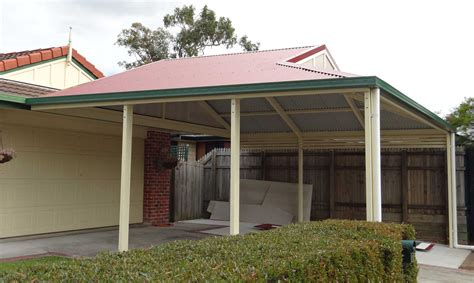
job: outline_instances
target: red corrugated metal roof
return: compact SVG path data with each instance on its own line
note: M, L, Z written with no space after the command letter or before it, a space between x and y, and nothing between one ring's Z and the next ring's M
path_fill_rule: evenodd
M303 59L302 55L312 56L311 49L323 49L319 47L303 47L219 55L163 60L152 63L108 77L80 85L51 94L51 96L61 96L87 94L111 93L198 87L232 85L289 81L341 78L349 76L348 74L336 71L320 70L316 68L304 68L297 65L293 66L294 57L297 56L299 61Z
M23 51L7 53L0 53L0 72L11 70L19 67L39 62L48 60L59 57L67 56L68 52L68 46L63 46L61 47L55 47L32 50ZM95 76L98 78L104 77L103 73L99 70L84 57L78 53L74 48L72 53L72 57L78 61L78 62Z

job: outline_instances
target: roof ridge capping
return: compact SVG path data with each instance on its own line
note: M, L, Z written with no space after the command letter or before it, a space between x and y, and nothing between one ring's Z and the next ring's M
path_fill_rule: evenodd
M358 77L359 75L354 74L340 71L333 70L323 69L313 66L312 67L304 66L298 64L285 61L281 62L277 62L276 64L280 66L291 68L299 69L305 71L318 73L331 76L342 78L354 77Z
M164 61L182 60L191 59L195 59L213 57L228 56L239 55L257 53L271 52L285 50L300 49L307 48L307 49L311 48L312 49L317 46L299 46L295 47L277 48L261 50L249 51L235 52L220 54L205 55L197 56L186 57L174 58L169 58L157 61L155 62Z

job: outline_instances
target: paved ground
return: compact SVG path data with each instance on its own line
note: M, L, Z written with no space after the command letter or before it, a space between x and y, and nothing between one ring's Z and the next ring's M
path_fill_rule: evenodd
M52 234L41 236L0 240L0 259L35 255L49 253L56 253L74 256L94 256L102 251L116 251L118 240L118 228L110 228L108 229L102 229L71 233L64 233ZM200 239L211 235L197 232L206 229L218 228L220 226L185 223L177 223L171 227L132 227L130 230L130 249L140 248L144 248L164 243L175 240L194 239Z
M471 252L469 250L461 249L454 249L444 245L436 244L431 250L426 252L418 251L416 253L416 257L419 264L448 268L456 269L460 267Z
M420 269L418 277L418 282L429 282L464 283L474 283L474 272L455 269L446 268L431 266L423 265L419 265Z

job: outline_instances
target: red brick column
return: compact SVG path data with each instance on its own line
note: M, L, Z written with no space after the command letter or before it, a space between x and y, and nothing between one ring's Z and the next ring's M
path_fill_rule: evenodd
M171 170L167 169L159 169L156 163L161 151L163 147L170 147L170 134L156 131L148 131L146 140L145 141L145 155L144 178L144 189L143 212L143 222L156 226L165 226L169 224L170 208L170 194Z

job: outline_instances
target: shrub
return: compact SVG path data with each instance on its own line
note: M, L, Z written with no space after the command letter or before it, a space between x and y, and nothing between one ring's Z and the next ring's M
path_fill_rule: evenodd
M406 267L408 272L403 273L401 239L414 239L414 229L408 225L380 223L371 223L360 221L329 220L325 221L291 225L271 231L237 236L211 237L197 241L178 241L161 245L145 250L141 249L123 253L105 253L91 259L75 259L66 264L40 265L19 270L14 273L6 273L2 275L5 280L30 281L161 281L311 281L324 282L328 281L347 282L360 281L383 282L415 282L417 273L416 262Z

